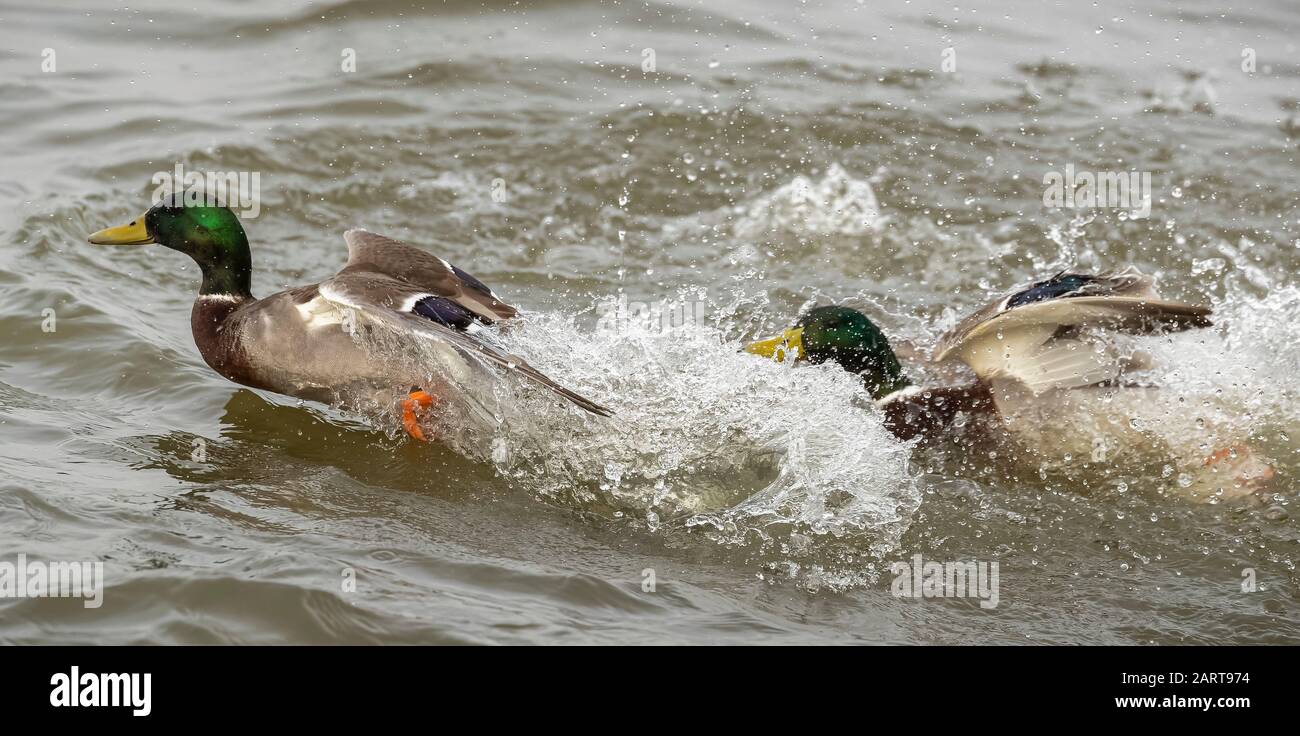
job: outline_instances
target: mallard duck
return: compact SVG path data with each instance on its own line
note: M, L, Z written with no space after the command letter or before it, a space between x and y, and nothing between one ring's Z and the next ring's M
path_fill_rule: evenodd
M1210 308L1163 299L1150 278L1131 268L1099 274L1065 271L1010 291L964 319L938 341L933 360L959 359L973 371L977 380L970 385L921 387L912 383L885 335L864 313L840 305L811 309L780 336L746 345L745 351L770 358L815 363L832 362L859 376L882 412L885 425L901 439L942 437L960 414L993 416L1029 446L1055 448L1061 456L1100 460L1124 442L1137 442L1144 406L1152 403L1155 387L1130 381L1130 374L1150 367L1149 355L1118 348L1113 338L1116 333L1151 334L1211 326ZM1229 465L1246 487L1272 477L1272 469L1242 444L1234 444L1203 457L1188 458L1189 465ZM1176 446L1174 453L1185 456L1195 450ZM1167 444L1179 445L1179 439L1171 436Z
M165 198L129 223L95 232L87 240L98 245L139 245L157 243L190 256L201 269L202 283L191 313L191 330L200 355L213 370L235 383L299 398L348 406L399 395L404 429L416 440L428 440L420 425L420 415L440 399L426 374L377 357L353 338L357 321L383 324L400 334L433 342L448 364L461 367L493 365L522 376L594 414L608 417L607 409L556 383L517 357L504 353L477 335L483 326L514 318L519 313L479 280L443 259L408 244L358 228L343 233L349 253L346 265L331 278L257 299L250 293L251 263L249 243L238 217L227 207L186 204L181 193Z

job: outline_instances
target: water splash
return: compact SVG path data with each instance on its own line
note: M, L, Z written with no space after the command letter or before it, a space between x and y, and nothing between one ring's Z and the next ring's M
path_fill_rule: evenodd
M832 163L820 179L797 176L791 181L762 196L745 206L735 224L735 235L741 239L760 239L776 232L786 232L801 236L849 235L855 236L879 233L888 221L881 209L869 180L852 177L839 163Z
M527 330L509 336L512 346L558 379L593 392L618 412L609 422L585 421L564 434L548 434L554 445L542 456L516 452L511 469L541 461L545 480L595 484L600 500L660 518L681 518L687 526L711 530L719 538L737 542L751 531L788 527L816 535L869 534L869 547L880 552L893 548L920 496L907 472L907 449L885 430L857 379L832 366L793 369L746 355L716 327L692 324L675 327L631 322L585 335L570 321L550 315L530 319ZM497 437L518 448L528 448L533 434L532 413ZM573 355L572 345L582 345L581 354Z
M665 235L670 239L677 239L692 233L724 231L734 243L747 244L785 238L803 239L830 236L876 236L883 232L890 219L882 210L872 186L871 179L854 177L838 163L831 163L819 178L799 175L777 188L754 197L748 201L714 211L692 214L666 226Z
M1152 340L1150 348L1158 364L1166 367L1159 377L1164 385L1183 394L1199 404L1216 406L1221 413L1235 417L1233 423L1250 429L1255 436L1272 436L1300 422L1300 403L1296 402L1297 378L1300 374L1300 353L1293 348L1300 340L1300 286L1273 284L1271 279L1226 245L1220 252L1239 256L1224 277L1225 295L1214 303L1214 329L1175 334ZM1297 447L1292 445L1289 455L1293 456Z
M453 398L441 413L438 429L443 441L463 453L493 465L498 472L543 498L605 516L640 519L647 527L692 530L725 544L786 544L792 534L836 539L850 544L857 552L883 555L895 549L921 496L908 469L909 449L885 429L858 379L833 366L784 366L746 354L716 326L633 320L602 320L594 332L581 327L573 315L527 314L524 320L487 336L559 382L616 411L608 420L591 416L513 378L432 368ZM396 345L370 338L370 347L391 354ZM438 366L441 358L434 354L418 358L425 366ZM613 299L597 304L599 312L617 308ZM402 349L422 353L431 349L418 343Z

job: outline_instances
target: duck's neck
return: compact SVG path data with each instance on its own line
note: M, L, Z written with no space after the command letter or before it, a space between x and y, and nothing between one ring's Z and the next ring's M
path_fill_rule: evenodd
M251 254L246 237L236 221L235 226L215 233L220 236L206 241L193 242L188 252L201 269L202 281L199 294L192 309L192 329L197 344L206 361L220 372L209 353L217 350L222 338L222 326L229 315L246 302L254 300L251 294Z
M199 266L202 276L200 295L217 297L224 296L243 298L250 297L252 264L249 243L243 230L232 216L228 222L196 231L188 230L179 235L169 234L170 240L159 242L187 254Z
M221 253L219 258L198 260L203 279L200 289L200 296L227 297L235 299L251 298L251 258L247 242L229 246Z

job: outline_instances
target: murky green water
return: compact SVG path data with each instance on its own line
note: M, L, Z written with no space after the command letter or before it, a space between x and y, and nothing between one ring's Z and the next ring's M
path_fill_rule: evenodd
M99 610L65 599L0 600L0 638L8 642L997 643L1263 643L1300 641L1295 510L1300 319L1296 97L1300 97L1300 11L1284 1L1231 10L1204 3L671 3L269 2L193 8L151 0L120 12L92 2L0 4L0 559L104 560L108 585ZM789 370L735 353L741 339L784 326L808 302L850 301L922 355L954 321L1011 286L1069 265L1101 269L1131 264L1158 276L1167 295L1215 305L1215 329L1156 341L1170 390L1188 398L1182 419L1229 414L1278 470L1263 504L1188 504L1161 464L1068 462L1048 468L990 437L920 451L892 440L852 379L832 369ZM451 445L415 446L384 422L239 388L203 366L188 331L196 267L162 247L116 250L87 246L84 235L140 213L154 190L150 177L179 163L192 170L258 172L262 211L244 224L254 245L256 295L327 277L344 261L343 229L360 225L423 245L473 273L534 315L510 340L535 364L619 411L604 424L523 390L498 428L445 427ZM1152 172L1152 216L1043 208L1043 174L1065 168ZM895 599L889 562L923 558L998 562L1000 601ZM631 305L683 302L699 319L682 326L603 319L621 298Z

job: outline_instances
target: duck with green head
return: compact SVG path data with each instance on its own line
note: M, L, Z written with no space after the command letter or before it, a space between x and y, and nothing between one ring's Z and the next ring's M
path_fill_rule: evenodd
M961 414L996 416L1022 447L1033 449L1041 460L1043 448L1051 447L1068 465L1071 457L1114 458L1116 444L1160 444L1195 481L1190 487L1208 489L1193 500L1252 496L1274 477L1272 465L1243 442L1217 436L1227 445L1205 455L1204 435L1178 431L1176 420L1163 434L1135 429L1146 422L1122 421L1123 417L1154 416L1156 424L1170 417L1154 399L1158 390L1147 381L1134 381L1132 374L1151 367L1150 358L1141 352L1119 349L1116 334L1156 334L1209 326L1211 309L1161 298L1152 279L1132 268L1099 274L1064 271L1010 291L964 319L940 339L933 356L936 362L956 357L973 371L977 380L967 386L913 386L883 332L861 312L841 306L813 308L780 336L747 345L746 351L774 359L836 364L860 377L881 411L885 425L900 439L943 437Z
M957 357L975 372L977 382L963 387L912 387L883 333L862 313L842 306L812 309L779 338L753 343L746 350L773 358L780 353L814 363L833 362L862 377L867 389L884 412L887 425L900 438L941 435L959 413L993 414L1013 399L1111 384L1142 367L1107 343L1106 331L1144 334L1208 326L1210 309L1163 299L1155 290L1153 280L1130 267L1122 271L1096 274L1063 271L1048 278L1015 289L975 312L942 337L935 351L936 361Z
M863 378L866 387L875 399L881 399L912 384L905 376L899 361L883 332L861 312L841 305L811 309L779 337L750 344L746 351L768 357L776 357L778 353L815 364L832 362Z
M252 263L248 239L236 214L222 205L190 204L195 198L180 193L167 197L127 224L98 231L87 238L92 244L141 246L155 243L188 255L199 267L203 279L191 312L191 329L201 356L214 371L237 383L290 396L348 406L400 394L404 428L416 439L426 439L417 414L437 400L426 385L429 377L376 357L354 338L355 325L369 321L387 326L399 334L435 343L448 360L466 367L494 366L520 375L592 413L608 416L609 411L549 379L517 357L506 354L474 335L481 326L516 317L517 312L478 279L420 248L357 228L343 233L350 254L344 267L328 279L256 299L251 292Z
M993 409L987 390L980 384L964 387L937 387L919 390L906 375L898 358L884 333L863 312L843 306L826 306L810 310L778 337L749 344L745 351L780 361L790 359L814 364L833 363L862 378L865 388L882 410L886 426L901 439L937 437L950 424L959 412L989 413Z

